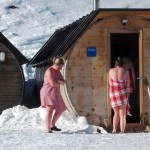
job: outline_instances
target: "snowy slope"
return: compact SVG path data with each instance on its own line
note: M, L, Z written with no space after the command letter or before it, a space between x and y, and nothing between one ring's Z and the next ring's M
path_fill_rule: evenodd
M65 0L56 0L58 1L50 0L13 0L9 1L5 0L6 1L2 0L0 2L0 14L1 18L0 23L1 21L0 31L25 55L29 58L29 59L33 57L34 55L41 47L55 30L55 29L63 27L63 26L73 22L75 20L90 12L92 8L92 5L88 5L90 4L90 0L83 1ZM9 5L14 5L20 8L17 9L8 9Z
M93 0L0 0L0 31L30 60L36 53L39 50L52 34L55 30L69 24L83 16L90 13L93 9ZM100 7L105 8L148 8L150 5L150 0L145 0L144 2L140 0L122 0L118 1L114 0L101 0ZM33 74L33 68L27 68L23 66L26 79L32 78ZM19 8L13 9L8 9L8 6L11 6L11 4Z

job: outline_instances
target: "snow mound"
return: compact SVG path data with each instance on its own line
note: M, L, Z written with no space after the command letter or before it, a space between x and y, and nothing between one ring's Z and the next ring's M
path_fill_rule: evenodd
M15 106L15 107L4 110L0 116L0 129L7 130L35 130L33 131L38 130L36 131L44 130L44 124L45 108L39 107L40 108L28 109L27 107L19 105ZM88 134L97 133L97 129L98 129L102 132L100 133L107 133L102 127L94 126L88 124L86 118L84 117L77 117L67 111L65 111L60 118L57 123L57 126L61 128L63 133L83 133Z

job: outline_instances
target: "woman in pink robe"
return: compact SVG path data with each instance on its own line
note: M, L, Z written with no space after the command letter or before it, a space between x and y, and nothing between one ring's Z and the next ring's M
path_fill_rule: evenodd
M64 103L63 99L60 92L60 85L64 85L65 84L65 80L64 80L62 75L61 74L60 70L61 70L64 64L64 62L62 58L56 58L53 63L53 66L49 67L46 71L44 75L44 81L43 86L40 92L41 104L41 106L46 108L45 124L46 128L46 132L51 133L52 133L52 130L61 131L61 129L58 129L55 125L55 124L61 115L66 109L66 107ZM54 116L53 113L53 111L54 112ZM55 113L54 111L55 110Z

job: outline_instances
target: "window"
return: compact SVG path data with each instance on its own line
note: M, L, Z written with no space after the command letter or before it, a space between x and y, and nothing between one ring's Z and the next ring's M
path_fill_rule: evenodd
M0 62L4 62L5 60L5 53L1 51L0 54Z

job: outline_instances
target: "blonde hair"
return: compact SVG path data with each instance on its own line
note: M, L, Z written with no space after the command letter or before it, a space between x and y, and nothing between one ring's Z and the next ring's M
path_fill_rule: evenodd
M64 65L64 59L61 57L56 57L54 58L53 59L53 64L55 64L59 66L60 65Z

